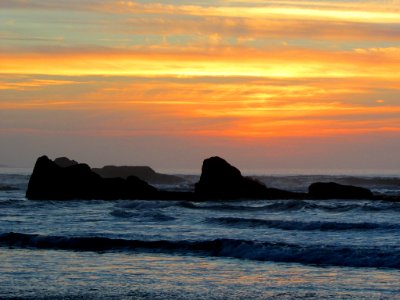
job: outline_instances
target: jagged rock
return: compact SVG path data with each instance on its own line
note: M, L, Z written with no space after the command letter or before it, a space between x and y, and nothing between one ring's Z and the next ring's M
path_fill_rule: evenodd
M291 192L267 187L254 179L242 176L240 171L220 157L212 157L204 160L200 180L195 186L195 192L182 192L160 191L139 178L135 176L108 178L103 178L97 174L86 164L80 164L66 158L57 159L64 167L51 160L46 156L41 156L37 161L30 179L26 195L28 199L58 200L56 199L105 199L109 200L120 199L143 199L200 201L221 199L225 200L246 199L377 199L370 190L364 188L328 182L329 183L318 182L309 186L309 194ZM396 198L391 198L387 201L400 201Z
M203 197L210 198L232 199L245 198L260 198L267 197L267 193L268 191L265 185L251 178L243 177L239 170L218 156L206 159L203 163L201 176L199 181L195 186L195 193Z
M99 175L104 178L112 178L117 177L126 178L130 176L135 176L151 184L177 184L181 183L185 181L184 179L177 176L158 173L151 168L147 166L105 166L101 168L93 168L92 170Z
M59 157L54 160L54 163L63 168L75 165L79 164L78 163L78 162L74 160L70 160L69 158L65 157Z
M54 162L50 160L47 156L43 156L38 159L36 163L28 185L28 189L26 195L28 199L64 199L81 198L85 199L101 186L100 184L101 180L100 176L91 172L89 166L82 164L78 164L63 168L59 166Z
M134 199L153 196L158 190L138 178L133 177L126 180L121 178L109 179L103 179L98 174L94 173L88 165L84 164L76 164L62 168L46 156L42 156L37 161L30 179L26 195L27 199L122 199Z
M370 199L373 197L373 193L369 189L348 185L342 185L337 183L331 182L318 182L310 185L308 191L309 189L309 194L310 198L315 199Z

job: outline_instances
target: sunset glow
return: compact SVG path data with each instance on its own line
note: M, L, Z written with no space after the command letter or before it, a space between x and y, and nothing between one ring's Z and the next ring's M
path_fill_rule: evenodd
M157 159L164 150L179 156L180 146L163 148L168 138L173 146L177 139L185 146L188 159L181 162L183 168L187 162L220 151L244 164L248 147L266 147L265 154L250 159L254 165L264 168L269 164L267 158L282 155L281 143L291 139L291 147L304 147L298 140L310 139L308 152L319 155L317 166L330 167L319 162L333 151L354 143L354 152L367 140L388 143L390 151L386 159L393 158L400 144L392 142L400 137L400 1L223 1L114 1L110 0L57 2L48 0L14 1L0 1L0 138L11 143L1 159L10 160L13 150L27 134L39 140L74 136L86 139L102 140L101 144L113 143L116 138L134 139L139 136L144 150L160 148L131 159L133 163L140 159L163 168L170 166ZM382 168L400 168L399 160L392 165L382 157ZM66 148L61 144L50 151L59 155ZM366 160L357 161L356 168L369 163L372 151ZM322 142L330 139L330 151L324 152ZM89 148L82 155L87 161L93 149ZM199 150L205 139L210 147L206 150ZM100 164L108 154L92 160ZM34 151L43 152L42 146L36 144ZM218 144L225 138L225 147ZM115 153L123 151L116 146ZM128 143L120 147L130 147Z

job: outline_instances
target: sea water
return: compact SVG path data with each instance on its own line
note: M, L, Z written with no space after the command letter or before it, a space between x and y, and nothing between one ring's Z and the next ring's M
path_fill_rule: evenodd
M3 169L0 175L0 298L69 299L308 299L400 299L400 203L364 200L279 200L204 202L123 200L113 201L92 200L50 201L31 201L24 198L30 172ZM263 176L257 177L269 186L304 192L310 182L319 180L355 184L371 188L375 193L400 194L400 178L376 176ZM186 190L192 188L191 184L163 188Z

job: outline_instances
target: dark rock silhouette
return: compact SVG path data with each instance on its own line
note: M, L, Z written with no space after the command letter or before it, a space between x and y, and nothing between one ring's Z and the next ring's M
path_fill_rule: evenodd
M190 201L252 199L375 199L391 201L399 201L399 199L384 195L374 196L370 190L364 188L348 185L343 185L332 182L318 182L310 185L308 194L298 193L272 188L268 188L263 184L249 177L244 177L238 169L219 157L212 157L204 160L200 180L196 183L194 192L168 191L161 191L150 185L136 176L104 178L94 172L88 165L75 162L67 158L60 158L55 161L50 160L47 156L41 156L37 161L30 179L26 195L27 199L48 200L86 199L103 199L107 200L124 199L184 200Z
M266 186L250 178L243 177L240 171L220 157L214 156L203 161L201 176L199 182L195 186L195 193L206 198L211 198L232 199L248 197L249 198L261 198L267 194L267 190Z
M156 198L157 193L158 193L157 189L151 186L145 182L135 176L131 176L126 179L120 178L101 178L102 182L102 187L97 198L102 199L107 199L111 200L116 199L151 199Z
M310 185L308 191L309 189L309 194L310 198L315 199L370 199L373 197L373 193L368 189L360 187L349 185L342 185L337 183L331 182L318 182Z
M54 162L55 164L63 168L73 166L78 164L78 162L74 160L70 160L69 158L65 157L59 157L54 160Z
M155 172L153 169L147 166L105 166L101 168L93 168L92 170L99 175L104 178L112 178L117 177L126 178L130 176L135 176L151 184L177 184L185 182L184 179L177 176L163 174Z
M199 181L195 186L195 193L199 196L206 198L217 199L236 199L240 198L261 199L274 199L279 198L283 199L292 198L302 198L302 194L275 189L268 188L262 183L251 178L242 176L241 172L235 167L231 165L222 158L216 156L206 159L203 163L201 176Z
M130 177L126 180L121 178L109 179L104 179L92 171L88 165L84 164L75 164L62 168L46 156L42 156L37 161L30 179L26 195L27 199L122 199L135 199L153 195L157 190L138 178L134 177Z
M97 175L92 173L88 165L82 164L77 164L64 168L59 166L45 156L41 156L37 161L30 179L26 196L30 199L63 199L80 198L87 199L93 190L98 190L100 187L100 177Z

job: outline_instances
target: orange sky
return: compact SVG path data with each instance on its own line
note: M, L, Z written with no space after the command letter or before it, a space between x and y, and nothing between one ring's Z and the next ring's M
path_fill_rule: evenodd
M62 4L44 0L27 1L1 1L0 10L0 138L5 146L0 156L0 164L31 165L37 155L68 156L97 165L111 163L149 164L165 170L192 170L199 167L202 159L209 155L221 155L250 170L291 169L352 170L361 172L367 169L383 172L400 169L400 161L397 154L400 148L400 81L400 1L184 1L153 2L149 1L71 1ZM27 142L31 147L20 149Z

